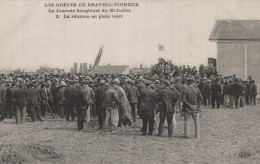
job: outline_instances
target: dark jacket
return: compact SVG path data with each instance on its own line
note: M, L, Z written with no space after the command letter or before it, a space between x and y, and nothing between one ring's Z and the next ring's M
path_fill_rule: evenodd
M110 88L104 93L103 98L103 102L102 107L107 108L118 109L120 105L119 98L117 92L112 88Z
M137 87L133 85L132 85L128 87L126 92L129 103L133 103L137 104L138 102L139 97L140 95L139 91Z
M243 90L243 86L237 82L235 82L235 83L231 85L230 90L230 94L233 96L240 96L242 94Z
M177 83L176 85L175 83L175 87L178 91L180 95L178 98L179 101L182 101L182 96L185 88L181 83Z
M174 107L177 101L178 95L176 92L167 87L159 91L159 95L158 100L159 104L158 106L159 112L174 112Z
M65 87L63 86L64 87L60 87L58 91L56 97L57 95L57 100L58 104L63 104L65 97L64 98Z
M214 83L211 87L212 94L213 98L215 96L221 96L222 92L222 88L220 84L216 83Z
M66 102L70 102L70 103L74 102L74 97L75 91L76 89L72 86L67 86L65 89L64 93L64 97Z
M47 88L40 88L39 90L39 94L41 99L41 103L43 104L47 104L50 94L50 92L48 92Z
M145 88L141 90L140 94L139 109L142 110L155 110L156 104L156 92L152 89L148 87L145 87Z
M256 96L257 94L257 85L254 83L253 83L250 88L250 93L252 96Z
M0 104L5 104L6 102L6 97L7 87L0 86Z
M19 89L16 87L10 87L12 88L7 88L6 95L6 99L7 103L12 104L13 104L15 100L14 99L14 94L15 90Z
M101 85L96 89L95 94L96 106L100 108L101 106L102 108L103 100L103 96L107 89L108 89L107 86L103 85Z
M17 89L14 93L15 105L20 106L27 106L29 103L29 96L28 91L23 88L21 88Z
M37 89L32 88L28 90L29 100L29 104L32 105L40 105L41 99L39 92Z
M192 86L187 86L189 87L185 88L183 96L183 101L184 113L186 109L186 108L190 108L192 104L193 105L197 105L203 102L203 98L199 89Z
M83 89L82 90L83 95L84 103L88 105L93 104L94 104L95 94L92 88L88 86Z

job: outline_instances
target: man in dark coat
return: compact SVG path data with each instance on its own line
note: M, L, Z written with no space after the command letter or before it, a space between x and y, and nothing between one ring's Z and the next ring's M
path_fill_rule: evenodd
M250 89L251 104L256 105L256 101L257 91L257 85L255 84L255 80L252 80L251 83L252 83Z
M243 86L240 84L238 79L235 79L234 84L231 85L230 91L232 96L233 96L233 100L235 101L235 106L237 110L239 108L241 95L243 91ZM234 106L230 107L233 108L233 107Z
M29 96L27 90L25 88L25 84L22 82L20 82L19 85L19 89L14 92L15 106L16 113L15 111L16 124L22 124L24 118L26 114L26 110L29 103Z
M14 96L13 98L15 90L19 89L16 87L16 82L12 82L11 87L7 89L6 95L6 99L9 107L8 112L9 118L12 118L13 117L15 113L14 110L15 112L14 105Z
M134 122L136 122L137 116L137 107L138 101L140 94L138 89L135 85L135 81L131 80L130 83L131 84L127 89L126 91L127 97L131 107L131 111L132 117Z
M51 94L49 90L46 88L46 84L44 83L41 84L41 89L40 87L39 92L41 100L40 106L41 110L41 113L44 119L47 110L49 106L50 94Z
M193 84L195 80L194 78L190 78L189 80L188 78L188 85L190 85L186 88L185 88L183 96L183 103L184 121L184 135L187 139L189 136L189 121L192 116L194 122L195 128L195 136L197 139L200 135L200 129L199 118L198 114L200 106L203 101L203 98L199 89L194 87Z
M106 91L108 88L109 87L105 86L105 80L100 80L100 86L96 89L95 93L96 107L96 111L98 118L99 126L98 130L102 130L103 128L103 123L105 119L105 115L106 109L102 107L103 101L103 96Z
M41 98L39 92L36 88L36 85L35 84L31 84L30 88L28 90L29 99L29 103L28 107L30 108L30 112L32 121L35 122L37 118L38 121L43 121L41 117L41 112L40 108Z
M173 125L172 123L173 119L173 115L175 111L175 104L177 103L178 93L169 88L171 85L172 84L168 81L165 81L164 83L164 87L159 91L158 102L159 102L158 109L160 113L160 120L158 132L158 136L162 136L163 132L163 127L165 119L167 118L168 130L168 136L171 137L173 132Z
M4 81L0 81L0 121L3 121L5 117L5 110L6 96L7 87L4 86L5 82L4 84Z
M179 93L180 94L178 98L177 105L179 111L182 111L183 102L182 101L183 92L185 88L181 83L180 81L181 79L180 78L176 78L175 83L175 87Z
M86 111L88 107L84 100L83 93L83 88L79 85L75 85L74 100L75 104L75 108L77 112L78 116L77 123L77 127L79 131L83 129L84 129L84 125L86 113Z
M147 133L147 126L149 122L149 130L148 134L151 135L153 134L154 120L154 115L156 104L156 97L155 92L154 90L150 88L151 82L149 81L145 81L145 88L141 89L140 95L139 108L139 112L141 119L142 117L143 125L143 130L142 128L143 135L146 135Z
M74 86L73 88L73 81L70 81L69 79L67 87L65 88L64 95L65 100L64 101L64 106L66 113L66 121L70 121L74 121L75 117L74 104L74 94L76 89L75 88ZM70 119L71 116L71 120Z
M219 78L218 80L217 78L215 82L211 87L212 94L211 98L212 108L213 109L215 108L215 104L217 101L217 109L219 109L221 102L221 97L223 92L220 82Z

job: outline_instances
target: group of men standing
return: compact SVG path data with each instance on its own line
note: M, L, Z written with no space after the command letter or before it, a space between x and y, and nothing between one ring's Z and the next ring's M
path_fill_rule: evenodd
M214 79L211 83L207 78L201 80L198 86L203 96L204 100L203 104L206 106L210 106L211 105L213 109L218 108L222 105L226 108L230 108L232 109L235 107L237 110L239 107L243 107L246 105L256 105L257 87L257 86L254 80L250 77L249 76L248 80L242 81L241 79L237 78L234 75L230 77L218 78Z
M51 80L46 77L35 80L26 81L18 80L6 84L3 80L0 80L0 121L7 117L12 118L14 115L17 124L23 123L26 113L30 116L32 121L42 121L46 116L46 112L50 113L53 117L58 116L62 118L66 117L66 121L74 121L77 116L77 127L79 131L84 129L84 122L90 122L93 117L98 116L98 130L104 129L104 123L111 132L115 132L117 128L123 125L131 125L136 122L138 118L142 118L142 135L153 135L154 129L158 129L158 136L162 136L163 134L165 120L167 120L168 136L172 138L173 132L173 128L177 126L175 117L177 112L181 113L184 118L184 136L189 138L189 123L191 119L194 121L195 129L195 137L200 137L200 126L199 122L202 103L206 106L211 105L215 109L215 103L218 109L222 104L227 107L233 108L234 104L236 108L244 103L251 104L256 104L257 87L253 79L244 82L235 77L223 78L216 78L210 81L209 79L203 78L199 81L192 76L186 78L178 77L173 80L146 78L140 77L136 78L125 76L119 76L110 79L99 77L94 80L89 76L66 78L52 78ZM154 117L159 113L159 121Z

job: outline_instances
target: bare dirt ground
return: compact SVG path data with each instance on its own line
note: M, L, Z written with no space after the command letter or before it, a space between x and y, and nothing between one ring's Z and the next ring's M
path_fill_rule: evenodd
M194 138L194 132L193 123L190 124L191 130L191 137L188 139L183 138L183 118L177 115L177 127L174 131L173 138L167 138L167 129L164 130L164 137L150 136L142 136L140 131L141 125L141 119L132 127L121 127L118 132L112 134L106 131L97 131L97 121L89 124L85 124L85 129L79 133L76 129L76 122L67 122L63 119L47 119L43 122L27 122L21 125L14 124L14 120L7 119L0 123L0 163L98 163L214 163L218 164L223 163L260 163L260 105L253 107L252 106L238 109L213 109L207 108L203 110L203 114L201 120L201 138L198 139ZM241 152L247 152L252 155L248 158L241 158Z

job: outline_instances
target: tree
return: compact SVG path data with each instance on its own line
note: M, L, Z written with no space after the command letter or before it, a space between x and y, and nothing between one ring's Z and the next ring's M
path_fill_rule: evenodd
M93 68L92 64L89 65L89 70L92 70Z
M88 73L87 63L84 63L83 66L83 73L86 74Z
M81 73L83 73L82 63L80 63L79 73L83 74Z
M76 61L74 64L73 70L74 68L74 73L78 73L78 65Z

